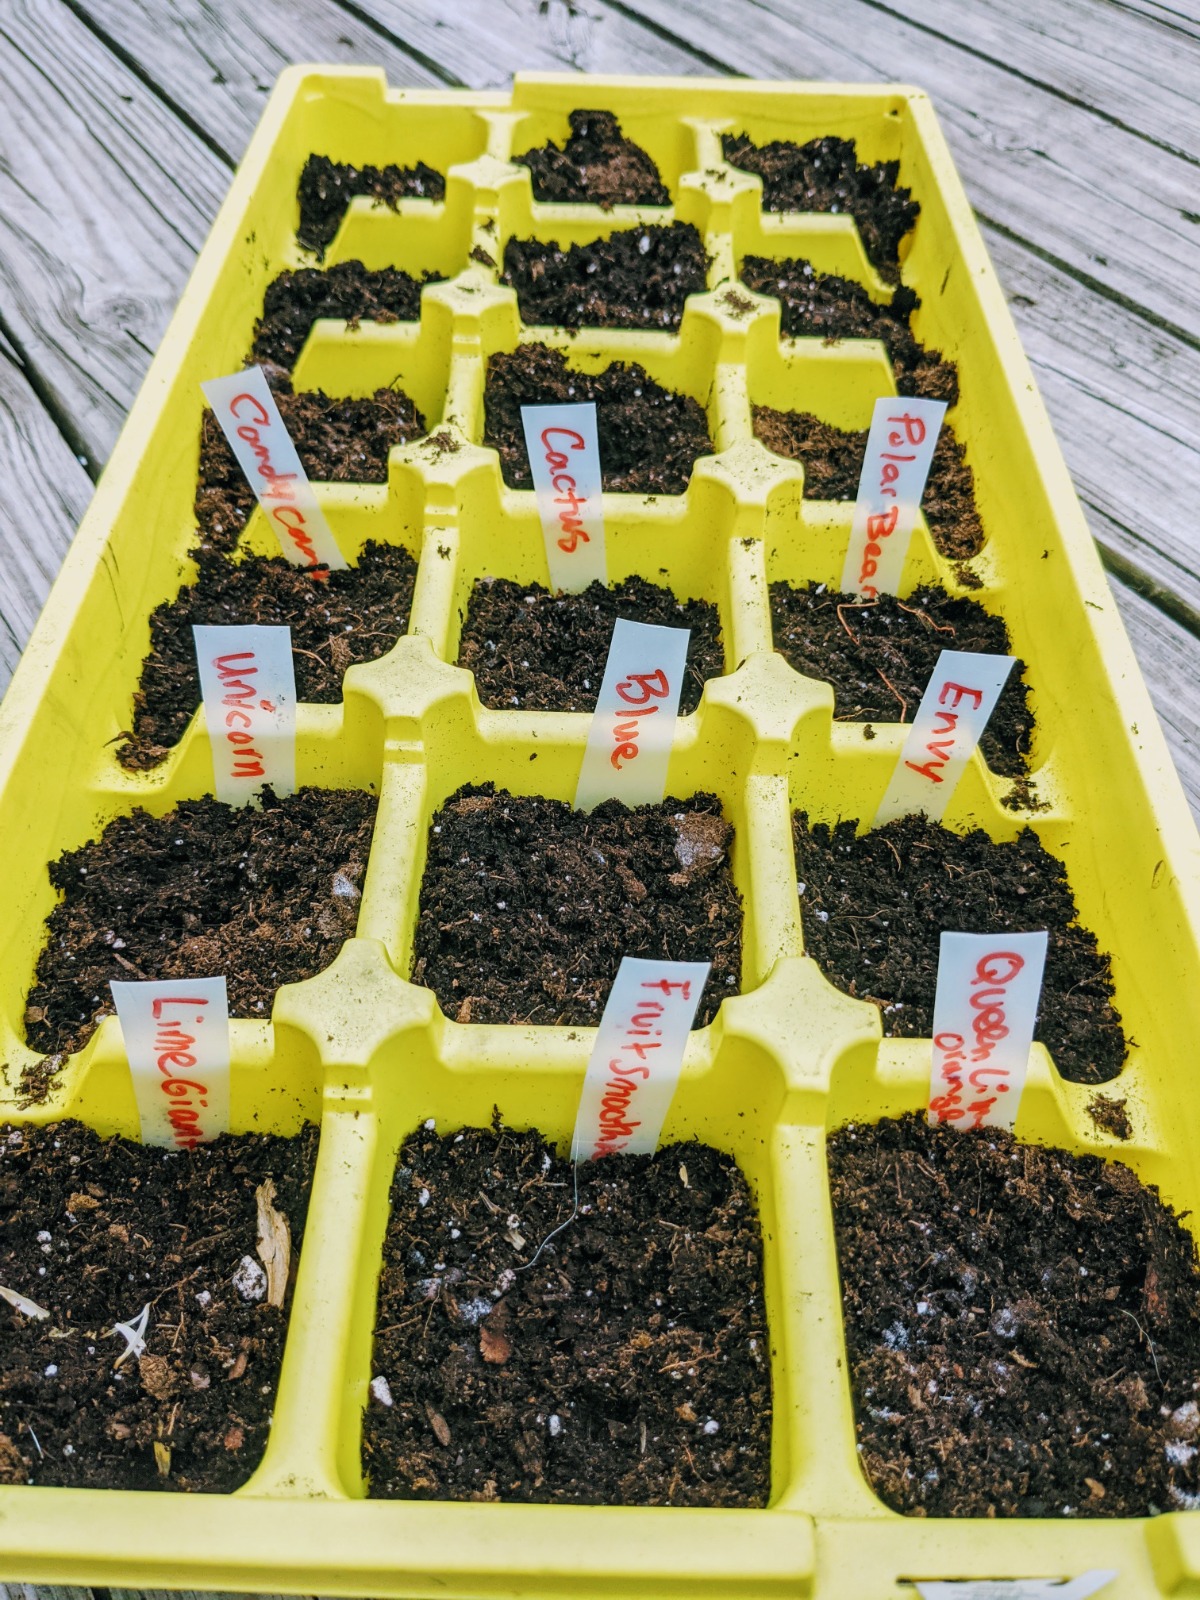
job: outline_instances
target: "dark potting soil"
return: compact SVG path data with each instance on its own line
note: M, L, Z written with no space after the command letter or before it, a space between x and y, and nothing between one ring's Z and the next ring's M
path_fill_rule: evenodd
M717 798L707 793L630 808L610 799L587 813L558 800L515 796L488 784L462 786L434 816L420 897L412 980L432 989L447 1016L460 1022L550 1025L597 1025L623 956L712 962L712 968L696 1019L697 1028L711 1022L722 999L739 991L743 912L729 863L733 834Z
M1153 1189L1120 1163L1017 1142L1005 1131L929 1128L920 1113L870 1126L853 1123L830 1136L829 1158L860 1461L877 1494L893 1509L917 1516L1133 1517L1200 1505L1200 1277L1194 1240Z
M49 867L50 882L62 897L47 919L47 937L27 1001L25 1034L31 1047L45 1054L80 1048L103 1016L113 1012L109 981L225 975L231 1016L266 1018L277 987L312 976L329 965L355 929L377 805L375 797L361 792L308 787L282 799L264 788L261 809L230 806L211 798L185 801L161 818L139 810L110 822L99 839L64 854Z
M251 358L256 362L269 362L290 370L300 354L315 322L321 318L343 320L355 328L363 321L382 323L419 320L421 288L426 283L441 281L434 273L419 279L393 266L369 271L360 260L353 260L325 269L306 268L280 273L266 288L262 315L255 327Z
M407 395L395 388L382 388L369 398L330 397L319 391L291 393L286 374L273 368L268 376L281 414L309 478L320 482L386 483L390 449L425 434L425 420ZM194 507L204 549L226 553L234 548L257 500L211 409L203 412L197 494Z
M1094 1124L1103 1131L1122 1141L1127 1141L1132 1137L1133 1129L1128 1113L1126 1099L1095 1094L1088 1103L1087 1110Z
M183 586L175 599L159 606L151 616L151 644L134 698L132 729L115 753L128 770L148 770L160 764L181 737L201 700L192 629L195 624L289 625L298 701L335 704L341 698L343 674L350 665L383 656L407 629L417 566L411 555L401 547L370 542L362 547L355 566L345 571L298 567L283 558L248 557L237 564L214 552L200 552L196 582Z
M955 597L939 586L921 586L903 600L887 593L871 601L821 585L794 586L778 581L769 588L775 647L797 671L834 684L836 720L866 722L911 722L942 649L1009 655L1010 641L1005 622L972 599ZM1033 725L1022 661L1016 661L980 741L981 752L993 772L1017 778L1026 772Z
M545 202L586 203L608 209L615 205L670 206L671 200L654 161L646 151L622 135L620 122L608 111L579 109L569 113L570 134L561 148L552 142L514 157L514 163L531 171L533 199Z
M889 305L876 304L862 285L835 275L818 273L806 259L777 260L749 255L743 258L740 277L748 288L781 301L781 332L791 338L820 338L830 343L848 339L873 339L883 341L893 365L899 393L956 404L959 392L957 365L917 341L910 330L910 318L921 302L909 286L896 287Z
M150 1148L123 1138L102 1138L80 1123L65 1122L44 1127L0 1127L0 1281L49 1313L44 1319L0 1303L0 1483L226 1493L247 1481L266 1446L316 1154L317 1130L308 1126L296 1138L231 1134L187 1152ZM263 1199L287 1220L292 1249L285 1304L272 1306L259 1258L256 1190L270 1182ZM113 1324L133 1324L149 1304L144 1353L137 1357Z
M884 1035L895 1037L930 1037L942 930L982 933L1048 930L1049 943L1035 1038L1045 1043L1061 1076L1073 1082L1100 1084L1121 1071L1127 1047L1120 1016L1114 1007L1109 956L1099 951L1094 934L1078 924L1075 902L1063 863L1045 849L1028 826L1011 842L995 842L980 828L960 835L918 814L905 816L856 838L857 821L810 825L804 813L794 819L794 840L807 952L838 987L881 1008Z
M392 1191L372 1367L375 1376L364 1421L364 1465L375 1497L641 1505L761 1507L769 1494L771 1413L769 1351L762 1295L762 1242L753 1199L734 1159L700 1143L678 1143L647 1156L611 1156L578 1169L579 1212L532 1264L539 1242L573 1214L573 1170L537 1132L518 1133L497 1127L444 1136L421 1129L402 1147Z
M478 581L472 590L459 648L459 665L473 671L481 701L490 708L593 712L617 619L691 630L679 711L686 715L697 709L705 680L725 672L718 608L704 600L681 601L668 589L634 575L612 588L595 581L580 593L554 594L538 585L491 578Z
M722 135L724 159L733 166L761 176L763 187L763 209L773 212L846 213L854 218L868 258L892 281L898 280L899 243L914 225L921 210L910 189L898 185L899 161L859 164L855 141L831 136L816 138L801 145L786 141L773 141L757 147L745 133Z
M314 154L308 157L298 185L299 220L296 237L300 245L321 257L334 238L354 196L368 196L394 209L405 198L424 198L441 202L445 194L445 178L421 160L407 169L393 163L382 167L368 165L358 168L348 163L334 162L325 156Z
M526 324L543 326L636 328L674 331L679 328L687 295L706 292L708 260L699 231L692 224L678 223L621 229L590 244L574 244L564 251L554 242L510 239L505 247L503 282L516 290L521 317Z
M486 373L484 444L499 451L504 482L511 488L533 489L521 418L522 405L595 401L603 486L606 491L651 494L681 494L686 490L695 460L714 451L704 410L692 397L663 388L637 363L615 362L594 375L572 369L562 354L538 343L491 356Z
M844 430L824 422L811 413L779 411L763 405L752 408L754 434L774 453L805 464L804 498L822 500L856 500L869 430ZM937 549L951 561L969 560L982 549L986 538L976 507L973 471L965 460L965 446L959 443L948 425L943 425L936 443L921 507Z

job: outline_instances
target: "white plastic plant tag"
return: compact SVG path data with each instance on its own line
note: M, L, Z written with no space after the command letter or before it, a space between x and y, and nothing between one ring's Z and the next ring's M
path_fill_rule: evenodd
M989 935L945 931L941 934L933 1026L931 1081L928 1115L930 1124L948 1123L960 1128L1014 1127L1024 1084L1036 1022L1048 942L1047 931Z
M348 566L328 525L261 367L256 366L231 375L200 384L242 469L274 531L286 558L300 567L321 564L338 571Z
M987 723L1014 664L1014 657L942 650L926 688L894 772L875 817L876 827L902 815L919 812L935 820L940 820Z
M624 957L608 997L585 1077L572 1141L572 1161L595 1160L610 1154L653 1154L676 1089L688 1037L710 969L709 962L674 962Z
M140 1117L142 1140L144 1144L185 1148L213 1139L229 1128L230 1041L225 977L135 982L111 982L110 986L121 1026Z
M574 804L577 809L590 809L604 799L615 798L630 806L662 801L664 795L691 630L643 624L617 619L583 759Z
M956 1580L952 1581L915 1581L914 1586L923 1600L1086 1600L1119 1576L1116 1569L1093 1569L1071 1580L1045 1578Z
M898 593L911 534L915 523L946 408L945 402L908 397L881 397L875 403L861 476L841 589L872 599L880 593Z
M552 590L579 593L593 581L607 583L607 576L601 494L601 472L594 403L521 407L521 413L529 461L543 529Z
M296 695L290 633L287 626L193 626L206 725L212 753L216 798L234 805L247 804L265 784L279 794L292 794L296 787Z

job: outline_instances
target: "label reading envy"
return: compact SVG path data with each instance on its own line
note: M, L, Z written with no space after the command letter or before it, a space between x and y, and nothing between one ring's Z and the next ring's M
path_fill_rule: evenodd
M610 1154L653 1154L678 1082L688 1037L710 969L709 962L671 962L624 957L608 997L585 1076L572 1142L572 1161L594 1160Z
M226 980L219 978L110 983L121 1027L139 1113L142 1143L190 1149L229 1130L230 1048Z
M898 593L907 551L946 407L944 402L909 397L882 397L876 401L868 437L841 588L872 600L880 593Z
M984 1579L942 1581L916 1580L913 1585L923 1600L1086 1600L1119 1576L1116 1569L1092 1569L1071 1580L1052 1578Z
M664 795L691 630L642 624L618 618L613 635L582 764L574 804L577 809L589 809L605 799L616 798L628 806L660 802Z
M926 688L894 772L875 817L875 827L903 815L918 812L939 821L993 711L1014 663L1014 657L966 652L942 651Z
M1048 940L1047 931L984 935L944 931L941 935L934 1014L931 1081L928 1115L931 1124L947 1123L963 1129L990 1126L1013 1129L1024 1085L1040 995Z
M251 367L239 373L201 383L201 387L288 560L299 566L324 565L340 571L348 566L328 525L261 367Z
M295 792L296 694L289 627L193 625L193 630L206 724L212 753L216 798L229 804L246 804L267 783L280 795Z
M529 461L543 529L552 590L577 593L594 581L607 582L601 491L601 472L594 403L521 407L521 413Z

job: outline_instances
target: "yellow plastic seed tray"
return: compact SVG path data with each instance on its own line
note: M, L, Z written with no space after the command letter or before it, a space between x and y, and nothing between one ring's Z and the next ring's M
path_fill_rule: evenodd
M878 1502L857 1466L824 1151L827 1128L922 1106L930 1067L928 1041L881 1042L878 1013L830 988L804 953L789 825L795 807L824 820L873 814L903 740L901 727L835 724L831 688L796 675L771 648L769 583L838 580L853 508L802 501L802 468L771 456L751 435L752 404L811 410L839 426L863 428L894 378L882 345L781 339L776 302L729 291L744 253L803 257L887 295L848 216L764 215L758 180L722 162L723 129L768 138L854 137L862 160L895 159L922 206L901 270L922 297L916 336L959 362L962 396L950 419L974 469L987 545L975 563L984 603L1003 612L1034 687L1036 789L1049 808L1027 819L1000 805L1008 786L973 759L946 821L1010 838L1025 821L1067 862L1083 919L1113 954L1118 1003L1135 1044L1121 1080L1136 1133L1118 1148L1086 1116L1089 1089L1062 1081L1038 1045L1017 1133L1126 1160L1176 1207L1200 1214L1198 841L1040 401L928 100L906 87L519 77L510 95L389 90L380 72L294 68L282 76L0 712L0 1062L6 1062L5 1118L81 1117L103 1132L137 1132L116 1022L108 1019L66 1068L51 1103L22 1110L23 1007L53 897L45 864L136 804L158 813L211 790L211 760L197 719L167 764L148 777L118 767L111 740L127 724L153 606L175 594L191 537L202 380L240 365L269 279L295 265L296 181L310 152L360 164L426 160L448 174L445 202L352 203L327 257L448 275L424 291L419 324L317 324L296 367L297 386L364 395L397 378L443 438L393 451L387 486L318 488L333 530L350 558L368 537L403 542L420 560L409 634L383 660L348 671L342 705L300 707L298 781L377 789L380 808L357 934L326 973L280 991L269 1022L234 1021L233 1126L292 1132L305 1117L321 1119L319 1160L269 1448L251 1482L223 1498L14 1487L0 1489L0 1575L18 1581L407 1596L889 1598L921 1578L1068 1576L1099 1566L1118 1569L1110 1600L1200 1593L1200 1519L1002 1523L905 1519ZM360 1437L389 1180L401 1136L431 1115L443 1131L502 1115L567 1140L589 1051L590 1030L457 1025L407 977L430 814L462 781L490 779L517 792L571 798L586 738L587 717L482 710L469 675L453 665L466 596L480 575L545 580L542 537L532 494L508 491L481 437L485 361L531 338L554 343L584 370L629 357L706 407L715 446L679 498L604 497L611 578L636 572L718 605L728 665L679 729L667 792L717 791L737 832L732 863L747 915L742 989L692 1041L664 1137L705 1139L739 1158L761 1206L774 1396L773 1493L759 1512L371 1502L361 1472ZM712 260L708 292L690 299L678 334L524 329L512 294L471 251L499 260L508 236L584 241L663 213L538 204L511 154L566 135L569 110L607 106L657 161L679 217L701 229ZM904 582L957 581L919 525ZM244 541L271 549L259 511Z

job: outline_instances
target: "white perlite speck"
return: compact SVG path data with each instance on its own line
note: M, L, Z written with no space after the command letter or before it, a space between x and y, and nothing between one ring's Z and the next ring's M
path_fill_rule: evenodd
M247 1302L260 1301L265 1297L267 1290L267 1278L264 1269L254 1258L247 1255L242 1257L232 1279L233 1285L240 1297Z
M370 1392L377 1401L386 1407L392 1407L395 1403L386 1377L380 1373L372 1379L370 1385Z

